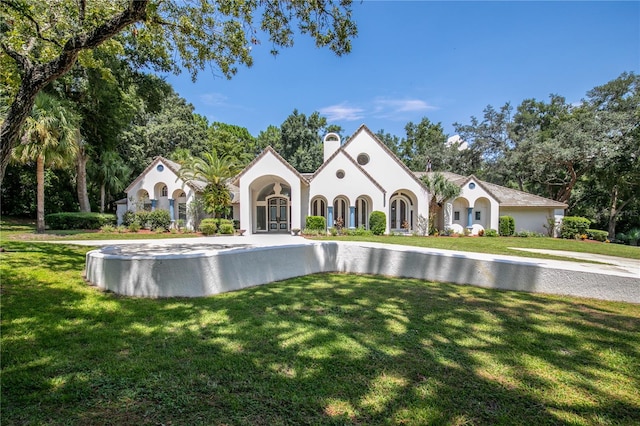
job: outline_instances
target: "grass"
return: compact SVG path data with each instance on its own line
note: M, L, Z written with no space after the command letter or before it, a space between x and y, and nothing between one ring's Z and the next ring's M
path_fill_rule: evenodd
M86 248L9 241L2 244L10 251L0 254L1 292L1 404L3 425L22 424L190 424L248 425L439 424L556 424L599 425L640 423L640 305L485 289L394 278L332 274L308 276L208 298L155 300L122 297L87 286L82 277Z
M640 247L590 241L568 240L555 238L539 237L524 238L520 237L432 237L407 236L341 236L337 237L331 237L313 238L323 240L363 241L384 243L462 251L509 255L525 257L548 257L540 254L523 252L512 248L530 248L569 251L607 255L640 260Z

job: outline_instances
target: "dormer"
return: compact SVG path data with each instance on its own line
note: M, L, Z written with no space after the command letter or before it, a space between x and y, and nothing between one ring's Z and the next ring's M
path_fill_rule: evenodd
M340 148L341 144L341 140L339 135L335 133L329 133L323 138L324 154L324 163Z

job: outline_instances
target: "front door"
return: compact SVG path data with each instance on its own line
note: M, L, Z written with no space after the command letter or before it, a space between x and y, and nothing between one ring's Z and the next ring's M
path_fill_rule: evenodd
M271 197L268 202L268 228L269 232L287 232L289 229L288 199L284 197Z

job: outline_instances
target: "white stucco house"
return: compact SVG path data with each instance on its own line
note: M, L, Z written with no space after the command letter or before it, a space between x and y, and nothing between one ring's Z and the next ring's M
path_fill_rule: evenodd
M340 220L345 228L369 227L369 215L374 211L383 211L387 218L386 233L417 231L418 217L428 217L430 193L420 179L426 172L414 172L409 169L363 124L346 143L342 144L339 135L331 133L324 137L324 162L314 173L299 173L272 148L268 147L229 182L233 208L233 217L240 220L240 226L248 234L289 232L293 229L304 229L306 216L325 216L329 228ZM517 229L544 233L548 217L560 220L567 205L555 201L481 181L473 176L466 177L444 172L445 177L461 187L461 195L454 200L446 200L438 225L440 229L451 228L459 232L466 228L475 233L482 229L498 229L499 215L514 216ZM126 189L127 198L122 210L166 208L174 220L183 219L190 225L186 207L205 186L203 182L184 182L177 176L180 165L158 156Z
M181 166L177 163L159 156L155 158L146 168L125 190L127 197L117 202L117 223L121 224L124 213L128 211L164 209L169 211L172 221L183 220L186 226L192 228L192 220L187 213L187 207L206 186L205 182L195 180L186 182L178 177L178 172Z

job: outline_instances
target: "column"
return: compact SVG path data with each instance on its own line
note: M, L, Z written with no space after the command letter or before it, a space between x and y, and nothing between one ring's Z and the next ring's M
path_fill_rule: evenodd
M333 206L328 206L327 209L327 226L328 228L332 228L334 226L333 219Z
M170 218L172 222L175 220L174 213L174 204L175 200L173 199L169 199L169 206Z
M156 207L157 203L157 199L151 199L151 210L154 211Z
M350 212L349 227L350 229L354 229L355 227L355 206L350 206Z
M472 219L473 213L473 208L471 207L468 208L467 228L471 229L473 225L473 217Z

